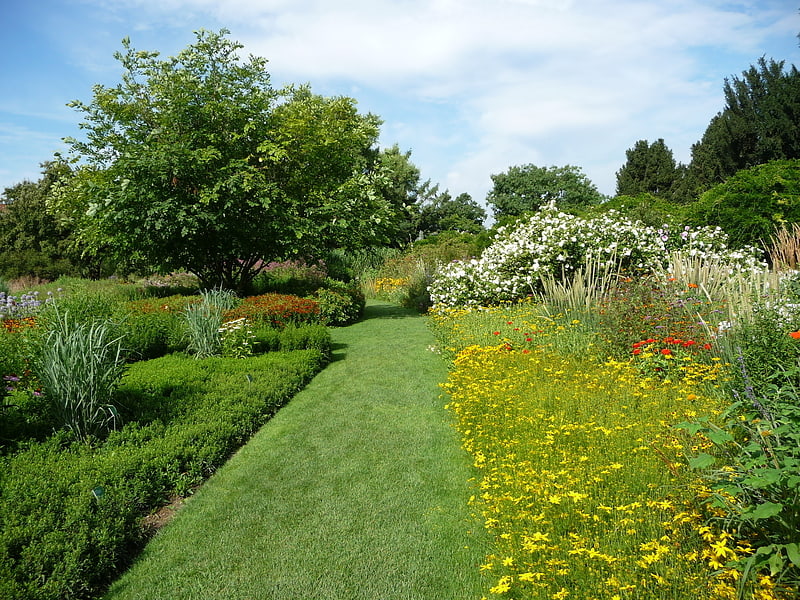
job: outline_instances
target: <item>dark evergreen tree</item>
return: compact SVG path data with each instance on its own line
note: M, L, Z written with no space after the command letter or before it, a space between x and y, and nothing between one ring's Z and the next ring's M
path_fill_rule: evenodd
M617 181L616 190L616 195L636 196L643 194L649 194L662 198L671 198L673 189L681 173L680 167L676 162L672 152L666 145L663 139L659 139L651 144L646 140L640 140L635 143L634 147L626 151L627 161L616 174Z
M692 146L692 157L682 195L696 198L699 194L724 181L738 171L775 160L800 158L800 73L794 65L784 70L784 61L776 61L762 57L757 64L744 71L741 78L726 79L724 84L725 108L713 117L701 140Z

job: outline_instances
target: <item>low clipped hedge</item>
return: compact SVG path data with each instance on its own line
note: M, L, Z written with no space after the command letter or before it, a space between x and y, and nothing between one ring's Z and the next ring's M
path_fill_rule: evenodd
M65 433L55 435L12 456L0 457L0 598L18 600L90 599L100 595L113 578L126 568L149 537L142 519L177 495L185 495L224 462L231 453L240 446L321 369L328 358L319 348L259 355L248 359L214 358L199 360L178 354L132 364L118 391L118 400L127 424L96 447L74 441Z
M331 357L332 345L330 333L327 327L323 325L308 324L296 325L291 323L284 328L264 327L255 332L256 341L254 349L255 352L288 351L300 349L315 349L319 351L326 357Z

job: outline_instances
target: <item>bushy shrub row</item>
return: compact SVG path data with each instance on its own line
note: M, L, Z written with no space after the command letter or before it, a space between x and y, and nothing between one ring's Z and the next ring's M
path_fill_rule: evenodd
M321 322L327 325L342 326L354 323L362 317L366 302L363 292L356 285L331 280L327 280L326 286L317 290L312 298L319 304Z
M541 276L551 275L557 278L573 273L588 261L610 264L630 274L651 272L663 267L671 252L679 250L692 257L699 257L725 267L727 274L759 270L767 266L760 260L761 250L751 247L734 250L727 248L727 235L719 228L691 228L649 227L630 220L614 211L586 219L559 212L551 208L542 211L511 226L499 228L491 245L476 259L451 263L442 268L432 282L430 290L433 303L446 306L492 304L504 301L514 301L541 290Z
M289 351L303 349L317 349L324 357L330 357L332 348L330 333L326 326L313 324L299 325L290 324L281 329L266 327L256 331L256 341L254 350L258 352Z
M95 597L129 562L148 537L141 519L175 495L183 495L220 465L324 365L326 357L319 349L267 354L243 360L219 358L197 360L178 354L131 365L117 393L122 418L129 422L96 449L62 432L41 443L31 443L26 450L0 459L0 597L9 599L46 600ZM298 330L293 332L283 344L300 346ZM322 346L320 331L307 337Z

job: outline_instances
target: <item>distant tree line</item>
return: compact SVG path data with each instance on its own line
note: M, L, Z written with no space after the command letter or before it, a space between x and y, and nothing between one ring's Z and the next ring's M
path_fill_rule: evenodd
M796 67L762 57L739 77L726 78L723 87L725 107L712 118L701 139L692 146L689 165L679 164L663 139L637 141L626 153L626 161L616 175L616 197L604 198L578 167L538 167L534 165L512 166L504 173L492 175L493 188L486 197L496 219L501 222L551 204L564 211L580 213L613 209L625 210L649 224L659 225L672 220L694 225L718 225L727 231L735 244L758 244L770 239L777 227L800 221L800 74Z
M440 230L475 231L481 229L486 212L465 193L454 198L420 179L419 170L398 147L378 149L379 117L358 112L352 97L321 97L305 86L272 87L263 57L239 58L240 44L227 38L228 32L197 31L197 41L172 58L162 59L157 52L135 50L126 38L116 57L123 67L122 81L114 87L95 85L91 102L70 103L83 117L84 139L68 139L69 154L45 165L40 182L24 182L5 191L1 216L6 243L0 250L0 275L10 279L25 274L49 279L62 274L99 274L106 270L125 272L191 271L203 285L244 290L267 262L298 257L316 258L334 249L355 249L373 245L402 245Z
M245 290L266 262L302 257L316 259L332 251L378 246L402 247L442 231L481 233L487 210L467 193L454 195L422 177L408 150L377 147L381 121L376 115L359 113L354 98L319 96L305 86L272 87L263 57L239 58L240 44L227 38L228 32L197 31L197 41L172 58L162 59L157 52L136 51L126 38L116 57L124 69L120 83L113 87L95 85L91 102L70 104L82 115L85 139L67 139L71 151L44 164L40 181L26 181L5 190L0 207L0 276L8 279L27 275L49 280L64 274L96 276L118 273L190 271L205 285ZM721 225L738 244L763 242L781 225L800 222L800 74L796 68L763 57L739 76L724 80L724 106L692 149L688 165L678 163L663 139L635 141L616 175L616 197L604 197L578 166L517 165L491 176L493 186L485 201L498 225L548 205L579 214L619 208L651 225L673 220L695 225Z

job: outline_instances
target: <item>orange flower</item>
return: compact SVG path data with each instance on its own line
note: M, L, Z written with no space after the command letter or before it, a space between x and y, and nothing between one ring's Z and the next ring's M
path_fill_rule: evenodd
M688 286L690 288L698 288L698 285L693 283L689 283Z
M794 332L790 332L788 335L794 339L800 339L800 331L796 331Z

